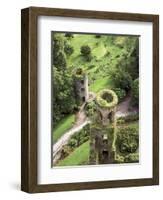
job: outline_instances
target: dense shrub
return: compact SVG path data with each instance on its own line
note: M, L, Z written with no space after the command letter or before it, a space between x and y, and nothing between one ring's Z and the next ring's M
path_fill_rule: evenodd
M85 142L89 140L90 133L89 126L90 125L86 125L86 126L74 135L73 135L69 141L68 146L72 148L78 147L79 146Z
M118 131L116 143L116 145L118 148L119 152L124 153L135 153L138 148L139 144L138 129L137 127L126 127L122 128L122 126Z
M124 157L118 154L116 154L115 161L117 163L124 163Z
M65 37L69 38L73 38L74 37L72 33L67 32L66 34L65 32Z
M84 56L88 56L86 55L91 54L91 49L88 45L84 45L82 46L81 47L81 54Z
M93 117L95 112L96 112L96 103L93 101L89 102L91 103L87 103L86 108L86 113L88 117Z
M70 147L73 148L77 147L77 140L76 140L73 138L71 138L68 144L69 144Z
M85 57L85 58L87 62L90 62L92 59L93 58L91 54L90 54Z
M124 159L125 162L127 163L127 162L129 163L133 162L131 163L136 162L140 161L139 160L139 154L137 153L133 153L126 155Z
M115 88L113 89L116 94L117 94L119 102L121 102L124 98L126 95L126 91L123 89L119 88Z
M132 84L132 102L133 106L139 106L139 79L135 79Z
M101 38L101 35L100 34L96 34L95 37L97 38Z
M81 46L80 52L81 50L81 54L86 60L87 61L91 61L92 60L91 49L88 45L85 45Z
M66 44L64 48L64 51L68 57L69 56L74 52L74 49L71 45L67 44Z
M67 66L66 56L64 52L64 40L62 36L55 34L53 38L53 66L57 68L59 70L65 70Z
M73 87L73 80L71 75L68 70L58 70L57 68L53 67L53 83L52 81L53 87L52 86L53 92L52 91L53 98L53 123L54 127L64 116L73 112L75 107L76 107L75 95ZM68 105L70 106L67 106Z
M71 108L67 110L63 105L67 103L71 103L72 106L75 102L73 96L73 91L69 88L72 88L72 80L68 73L67 72L67 65L66 56L64 52L64 38L60 35L55 33L53 36L53 43L52 41L53 47L52 45L53 56L52 60L53 64L53 74L52 72L53 78L53 83L52 81L53 86L52 89L56 92L52 92L53 96L53 125L56 125L57 122L63 118L66 113L73 110L73 107L69 107ZM68 97L71 96L71 98ZM65 112L62 111L67 111ZM63 95L64 93L64 97Z
M121 69L115 69L117 70L113 70L111 73L112 79L114 84L116 88L120 88L126 91L127 92L131 89L132 79L129 73L125 71L124 71Z

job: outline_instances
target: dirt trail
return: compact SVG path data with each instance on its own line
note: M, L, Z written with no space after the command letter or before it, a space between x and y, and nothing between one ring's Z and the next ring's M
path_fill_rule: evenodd
M59 155L60 152L64 145L66 145L71 137L73 135L77 132L79 131L85 126L89 123L90 123L89 119L87 118L85 113L84 110L85 102L81 107L79 112L77 113L76 117L76 121L73 127L62 136L53 146L53 164L55 164L60 156Z
M129 94L124 100L124 101L120 103L117 107L116 115L117 119L118 117L122 117L133 113L137 113L138 111L138 110L133 108L129 110L130 107L131 97Z

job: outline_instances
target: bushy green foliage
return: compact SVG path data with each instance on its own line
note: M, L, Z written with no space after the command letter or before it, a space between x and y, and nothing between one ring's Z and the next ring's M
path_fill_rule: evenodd
M118 98L114 91L107 89L103 89L105 90L102 90L98 93L96 97L96 101L99 106L103 108L111 108L117 104L118 102ZM105 98L104 95L105 97L107 93L109 97L110 95L112 99Z
M66 55L65 57L64 48L64 39L61 35L57 34L54 34L53 37L53 44L52 42L53 46L53 66L59 70L65 70L67 66Z
M101 35L100 34L96 34L95 37L97 38L101 38Z
M94 115L96 111L96 106L97 108L95 101L90 101L92 102L87 103L86 108L86 113L88 117L92 118Z
M71 137L70 142L69 140L68 147L69 145L72 149L79 146L88 140L89 140L90 133L90 129L89 125L87 125L77 133Z
M92 60L91 49L88 45L83 45L82 47L81 45L81 49L80 52L81 50L81 55L85 57L84 58L87 60L85 61L89 61L88 62Z
M63 71L61 71L54 67L53 70L53 93L52 91L53 97L53 125L54 125L66 115L72 113L76 105L75 96L73 88L73 81L72 77L67 70ZM70 106L67 106L68 105Z
M125 46L126 41L126 37L121 36L117 36L114 40L114 44L119 47L122 48Z
M132 105L135 106L139 106L139 79L135 79L132 84Z
M129 153L131 154L126 155L124 159L125 163L132 163L140 161L139 160L139 154L137 153Z
M116 88L120 88L126 91L127 92L131 89L132 79L129 73L125 71L124 71L121 69L115 69L117 70L113 70L111 73L112 79Z
M91 54L91 48L87 45L83 45L81 48L81 54L84 56L88 56L86 55Z
M115 161L117 163L124 163L124 158L125 160L124 156L122 156L118 154L116 154Z
M138 131L137 127L122 127L118 130L117 135L116 145L118 148L119 152L124 153L132 153L136 152L137 148L138 150L139 142Z
M74 52L74 48L70 45L69 44L65 44L64 51L65 52L67 56L69 56Z
M52 80L53 88L52 86L53 104L53 125L55 126L59 120L60 121L64 116L73 112L75 107L76 107L75 96L73 86L73 80L72 75L68 68L67 67L67 62L65 52L64 53L65 47L65 43L63 35L59 34L53 34L53 39L52 44L53 44L52 48L53 52L53 59ZM72 51L70 47L69 46L69 50L67 49L69 52Z
M114 88L113 91L115 92L118 97L119 102L121 102L124 98L126 95L126 91L124 89L118 88Z
M68 144L68 146L71 146L69 147L74 148L78 146L78 143L76 139L72 138L71 138Z
M68 32L66 34L65 32L65 37L69 38L73 38L74 37L72 33Z

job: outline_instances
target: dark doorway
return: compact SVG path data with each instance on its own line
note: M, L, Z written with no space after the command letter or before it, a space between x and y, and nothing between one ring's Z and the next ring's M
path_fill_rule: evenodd
M85 97L82 97L82 101L85 102Z
M102 153L102 164L104 164L108 163L108 157L109 155L108 150L103 150Z
M111 111L108 115L108 119L111 119L112 117L112 113Z

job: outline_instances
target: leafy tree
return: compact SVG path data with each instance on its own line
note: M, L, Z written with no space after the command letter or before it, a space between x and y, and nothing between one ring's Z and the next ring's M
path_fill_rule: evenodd
M94 115L96 111L96 107L97 107L95 102L94 101L90 101L92 102L87 103L86 108L86 112L87 116L91 118L95 116Z
M53 38L53 86L53 123L54 125L67 114L72 113L76 105L74 91L72 75L67 68L66 56L64 51L65 49L65 41L63 35L54 33Z
M96 34L95 37L97 38L101 38L101 35L100 34Z
M86 60L87 62L88 60L88 62L92 60L91 49L88 45L84 45L82 46L80 52L81 50L82 57L83 55Z
M55 67L60 70L65 70L67 65L66 58L64 51L64 40L62 35L54 34L53 37L53 63L54 67Z
M65 52L67 56L69 56L74 52L74 48L70 45L69 44L65 44L64 51Z
M116 144L118 148L121 153L132 153L136 152L137 149L139 145L139 141L138 132L137 128L131 127L125 127L118 130Z
M139 79L135 79L132 84L132 101L134 106L139 106Z
M124 89L118 88L114 88L113 91L117 94L118 98L118 101L121 102L124 98L126 95L126 91Z
M68 71L67 70L63 71L59 71L58 69L54 67L53 70L53 119L54 125L63 117L67 114L72 113L76 105L75 98L75 96L73 86L73 81L72 77Z
M73 38L74 37L72 33L67 32L66 34L65 32L65 37L69 38Z
M87 55L91 54L91 48L87 45L83 45L81 48L81 53L83 56L87 56Z
M117 70L113 70L111 73L112 77L112 79L116 88L120 88L126 91L127 92L131 89L132 79L129 73L125 71L124 71L121 69L115 69Z
M119 61L118 65L120 65L123 70L128 72L133 80L139 77L139 39L134 37L128 37L125 39L124 48L125 50L123 54L122 55L121 59Z
M138 162L139 160L139 154L137 153L131 153L127 155L126 154L124 161L127 162L131 163L132 162Z

